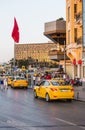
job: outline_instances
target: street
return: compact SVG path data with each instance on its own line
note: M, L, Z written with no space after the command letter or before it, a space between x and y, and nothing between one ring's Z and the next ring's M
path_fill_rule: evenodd
M73 101L70 103L71 102L61 101L55 101L47 102L43 99L34 99L33 94L33 90L29 88L27 89L13 89L9 87L9 89L7 90L0 90L0 130L84 130L85 128L85 102Z

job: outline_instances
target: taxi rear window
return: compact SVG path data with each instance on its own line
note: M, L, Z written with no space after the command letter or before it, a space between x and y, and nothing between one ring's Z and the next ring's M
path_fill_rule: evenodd
M18 77L18 78L15 79L17 80L24 80L26 79L22 77Z
M54 86L59 86L59 83L54 81L51 81L51 84Z

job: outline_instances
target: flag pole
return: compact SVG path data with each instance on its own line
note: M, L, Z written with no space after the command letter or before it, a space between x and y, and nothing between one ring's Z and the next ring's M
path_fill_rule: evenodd
M15 66L15 40L14 42L14 68Z
M14 26L12 32L12 34L11 35L14 40L14 57L13 64L15 68L15 66L16 62L15 64L16 60L15 57L16 59L15 55L16 57L15 53L16 54L15 50L16 52L16 43L19 43L19 29L15 16L14 19Z

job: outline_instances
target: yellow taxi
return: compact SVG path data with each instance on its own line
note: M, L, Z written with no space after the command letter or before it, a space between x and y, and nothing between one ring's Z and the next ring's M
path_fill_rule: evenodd
M33 90L34 96L34 98L40 97L45 99L47 102L51 100L53 100L64 99L68 101L72 101L74 98L74 88L70 85L65 85L65 83L61 84L55 80L45 80L43 81L38 85L35 86Z
M11 86L13 80L13 76L8 76L8 86Z
M21 88L28 88L28 83L27 79L26 79L23 77L14 77L13 82L12 80L11 87L14 88L18 88L16 87Z
M26 71L26 70L25 66L22 66L21 70L22 68L22 71Z
M60 83L64 83L66 81L62 78L53 78L53 80L55 80Z

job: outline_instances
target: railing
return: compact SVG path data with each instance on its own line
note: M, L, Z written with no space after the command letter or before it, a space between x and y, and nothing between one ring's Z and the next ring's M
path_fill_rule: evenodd
M45 23L45 32L53 31L56 30L56 21L51 22Z
M78 12L80 13L77 13L75 17L76 21L76 23L82 23L82 12Z
M78 46L80 44L82 44L82 37L78 37L80 38L77 38L77 42Z
M48 55L50 56L51 55L61 55L65 53L57 50L52 50L54 51L49 51Z
M66 22L62 20L58 20L60 21L57 20L56 21L52 21L52 22L45 23L45 32L53 31L60 30L66 30L66 23L65 25Z

